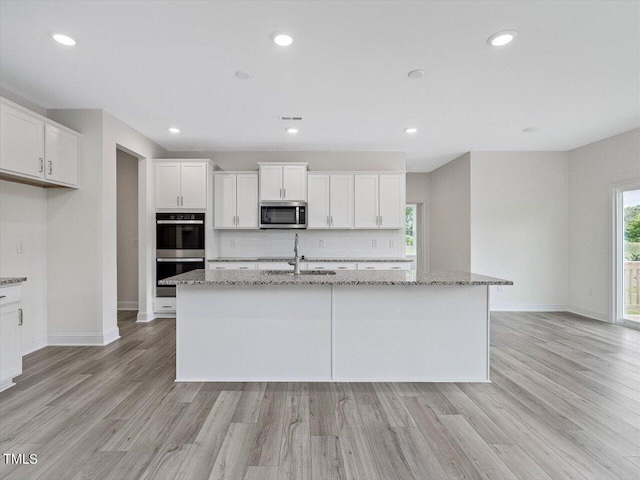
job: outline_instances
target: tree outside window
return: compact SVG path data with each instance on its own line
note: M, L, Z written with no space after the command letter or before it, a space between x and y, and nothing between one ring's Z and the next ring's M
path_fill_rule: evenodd
M416 255L417 241L417 204L406 204L406 234L405 238L406 248L406 255Z

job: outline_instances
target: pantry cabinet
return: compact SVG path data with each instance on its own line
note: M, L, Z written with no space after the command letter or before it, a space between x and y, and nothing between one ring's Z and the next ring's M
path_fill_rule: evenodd
M292 163L282 164L259 162L259 179L260 201L307 201L307 163Z
M22 181L44 186L57 186L78 187L78 148L79 134L72 130L4 99L0 99L0 172L9 180Z
M195 161L155 160L155 205L157 209L187 210L200 209L207 209L207 185L209 161L205 160Z
M241 173L214 173L214 229L257 229L259 220L258 215L258 173Z

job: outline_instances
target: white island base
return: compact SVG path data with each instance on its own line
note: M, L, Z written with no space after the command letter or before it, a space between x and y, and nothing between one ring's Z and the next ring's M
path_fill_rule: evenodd
M177 382L242 381L437 382L489 382L489 321L487 285L426 285L404 286L378 285L311 285L289 286L255 285L177 285Z

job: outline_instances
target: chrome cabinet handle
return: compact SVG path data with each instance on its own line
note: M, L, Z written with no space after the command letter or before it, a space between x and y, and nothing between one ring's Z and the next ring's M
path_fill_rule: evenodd
M283 199L286 199L286 188L283 188Z
M23 325L23 309L18 309L19 315L19 320L18 325L21 326Z
M1 295L3 296L0 296L0 299L5 298L7 297L5 295Z
M249 267L239 267L239 270L245 269L249 269Z
M48 174L51 175L53 170L52 163L52 162L50 159L48 162L49 166L49 170Z
M279 192L280 193L280 197L282 200L283 196L283 189L281 188Z
M331 217L327 216L327 224L329 227L330 223L330 218Z
M184 206L184 197L182 196L180 196L181 206Z
M226 268L224 267L215 267L216 270L223 270Z
M365 269L375 269L375 267L365 267Z
M330 216L330 226L333 226L333 216Z
M176 199L177 206L180 206L180 196L177 196L177 201Z
M383 218L384 217L380 216L380 226L384 225L383 224Z
M39 157L40 162L40 166L39 171L40 173L44 172L44 159L41 157Z
M239 216L236 216L236 226L239 226Z
M396 267L398 266L394 267L391 267L391 269L401 269L401 267Z

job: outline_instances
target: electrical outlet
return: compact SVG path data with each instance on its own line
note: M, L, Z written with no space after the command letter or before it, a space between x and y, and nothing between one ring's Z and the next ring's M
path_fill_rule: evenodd
M21 242L19 242L18 241L16 251L17 249L17 254L23 254L24 252L24 244Z
M377 241L376 239L372 239L372 248L376 248L377 246Z
M320 239L319 242L319 246L320 248L324 248L325 247L325 243L323 239Z

